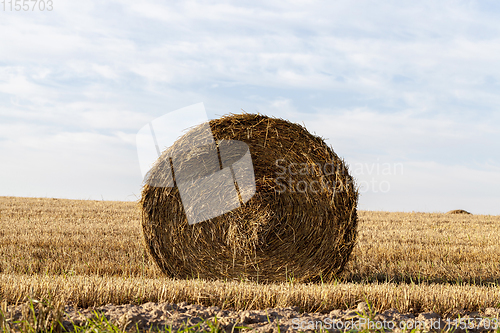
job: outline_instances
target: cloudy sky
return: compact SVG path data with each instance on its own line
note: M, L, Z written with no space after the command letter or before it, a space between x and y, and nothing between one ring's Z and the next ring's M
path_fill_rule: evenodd
M80 1L52 0L52 12L47 4L28 11L0 7L0 195L109 200L138 200L142 180L136 148L136 133L148 122L177 109L203 101L210 118L243 110L283 118L303 124L311 131L323 137L348 164L360 187L359 208L369 210L441 212L453 209L465 209L477 214L500 214L500 3L496 1L295 1L181 2L129 1Z

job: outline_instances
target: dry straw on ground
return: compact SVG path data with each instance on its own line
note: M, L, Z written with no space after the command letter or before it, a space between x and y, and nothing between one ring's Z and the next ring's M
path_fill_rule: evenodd
M142 246L141 221L141 211L135 202L102 201L30 198L0 197L0 272L5 274L80 275L99 275L129 277L164 278L162 273L149 257ZM500 284L500 216L432 213L398 213L392 212L358 211L359 226L357 243L341 276L343 280L351 282L370 282L375 281L445 283Z
M146 245L158 265L168 276L181 278L194 277L213 279L246 279L263 282L294 280L298 281L329 281L340 273L348 260L355 243L357 232L357 191L345 164L321 138L311 134L302 126L280 119L251 114L230 115L209 122L217 145L207 145L185 151L192 142L202 142L205 128L201 125L192 129L162 154L150 173L142 192L143 227ZM251 154L255 176L256 194L240 207L225 214L200 223L188 225L178 188L154 186L148 184L170 181L170 165L176 164L175 181L179 181L178 175L187 175L194 178L207 176L206 165L219 165L217 151L234 140L247 143ZM203 191L204 198L220 195L218 187ZM239 156L229 146L230 162L235 162Z
M327 284L302 284L296 283L272 284L166 279L153 262L143 255L140 215L136 202L103 201L0 197L0 299L12 304L27 301L28 297L72 303L82 307L137 302L186 302L240 309L264 309L268 307L298 306L305 311L327 310L337 308L346 309L366 299L379 310L394 308L404 312L409 310L445 313L460 309L471 311L500 306L500 216L432 213L405 213L358 211L359 225L357 243L342 275L343 282Z
M270 284L262 284L234 281L227 282L221 281L158 279L90 276L64 276L0 274L1 297L10 304L26 302L28 296L38 299L48 299L55 303L70 304L84 308L102 306L108 304L142 304L147 302L166 303L179 303L184 302L239 310L277 308L297 306L304 312L327 312L337 309L346 309L355 307L359 302L368 301L378 312L393 308L404 313L410 311L415 312L434 311L441 314L462 310L472 311L483 310L488 307L498 307L500 303L500 294L498 286L484 286L437 284L410 284L376 283L367 284L351 283L316 284L294 284L290 283Z

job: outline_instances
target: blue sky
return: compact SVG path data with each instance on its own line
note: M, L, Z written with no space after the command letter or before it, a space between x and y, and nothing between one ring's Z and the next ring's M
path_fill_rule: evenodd
M182 107L203 102L210 117L247 110L306 124L310 131L322 136L349 165L361 188L359 208L370 210L444 212L453 209L465 209L477 214L500 214L500 93L500 5L494 1L343 1L241 2L66 1L53 0L53 11L0 11L0 195L117 200L136 200L140 195L141 175L135 144L136 132L149 121Z

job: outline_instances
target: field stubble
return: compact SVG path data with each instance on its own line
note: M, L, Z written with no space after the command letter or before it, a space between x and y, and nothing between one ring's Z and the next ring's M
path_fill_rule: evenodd
M345 271L335 284L295 284L292 277L289 283L264 285L249 282L231 281L172 280L164 277L143 249L140 222L140 214L137 204L132 202L88 201L36 198L0 197L0 297L10 304L25 301L27 297L44 298L72 303L79 307L146 302L188 302L240 309L298 306L304 311L326 311L349 308L361 301L369 301L378 310L393 308L403 311L433 311L445 313L462 309L472 311L488 307L498 307L500 303L500 216L474 215L456 215L437 213L419 213L359 212L359 239Z

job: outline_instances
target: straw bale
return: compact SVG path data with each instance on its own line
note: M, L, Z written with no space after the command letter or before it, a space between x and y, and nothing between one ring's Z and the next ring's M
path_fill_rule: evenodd
M459 209L457 210L452 210L447 213L448 214L470 214L471 216L471 213L467 211Z
M202 125L193 128L164 151L147 176L140 201L145 246L165 275L176 278L240 279L264 282L293 281L331 281L341 272L349 258L357 237L357 209L358 191L344 161L320 137L310 134L303 126L281 119L246 113L225 116L208 122L216 143L204 142L204 129ZM228 194L226 199L218 186L203 189L200 201L222 196L229 208L233 205L240 206L219 216L194 224L189 224L178 187L167 187L160 184L177 184L184 178L200 179L219 170L222 164L234 164L241 156L238 149L232 150L231 140L247 143L250 152L255 180L255 194L244 184L238 184L240 193L238 202ZM226 160L221 162L218 153L222 153L222 146L226 147Z

